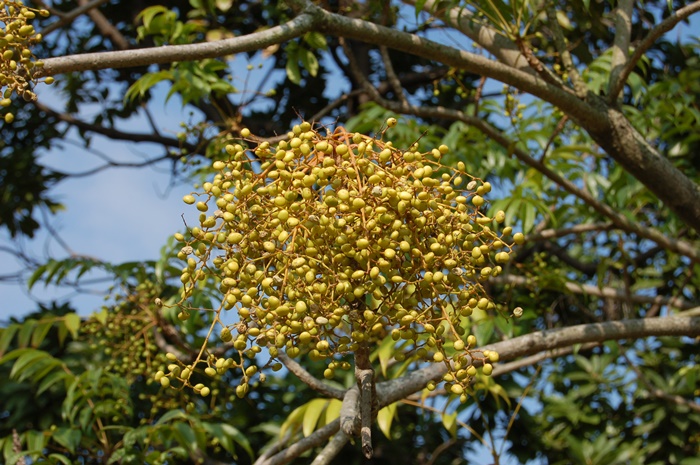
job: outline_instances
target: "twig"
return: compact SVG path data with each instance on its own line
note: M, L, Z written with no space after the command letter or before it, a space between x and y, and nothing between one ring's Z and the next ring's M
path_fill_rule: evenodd
M431 453L430 458L426 465L433 465L441 454L449 448L456 444L457 440L454 438L450 438L449 440L444 442L435 448L435 450Z
M565 228L557 229L549 229L543 230L537 233L526 236L526 242L532 242L553 239L563 237L567 235L574 234L578 235L579 234L589 232L599 232L608 231L614 228L613 223L590 223L588 224L580 224Z
M76 18L101 5L108 2L110 0L93 0L92 2L86 3L74 9L67 13L61 15L61 19L44 28L40 31L43 36L45 36L58 29L73 22Z
M387 80L393 91L396 97L399 102L406 102L406 97L402 86L399 79L395 73L388 50L385 46L380 46L379 48L382 59L384 64L385 70L387 76Z
M129 141L134 142L150 142L159 144L170 147L181 148L185 148L192 152L196 151L197 147L190 144L184 143L177 139L156 134L138 134L125 132L111 128L107 128L102 126L85 122L69 114L56 111L39 102L32 103L41 111L53 116L59 120L65 122L81 129L103 135L112 139Z
M649 394L654 397L665 400L674 404L687 407L692 410L700 413L700 404L697 403L678 395L669 394L658 388L653 385L641 371L628 357L622 350L621 355L626 361L628 365L635 373L638 379L646 388Z
M587 87L580 77L572 59L566 44L566 40L560 25L552 2L546 2L546 9L548 21L554 35L554 42L565 69L573 85L577 96L583 99L587 94Z
M122 50L125 50L129 48L129 44L125 37L120 33L114 25L110 23L106 17L95 7L98 5L92 6L93 2L89 2L86 0L78 0L78 4L84 7L89 5L92 7L86 12L90 17L97 27L102 35L111 41L115 48Z
M322 394L327 397L341 400L344 398L346 391L334 388L324 383L312 375L298 363L286 355L284 354L278 354L277 359L284 364L286 368L296 376L300 380L312 389Z
M36 73L36 77L59 74L75 71L95 70L111 68L115 69L185 61L195 61L207 58L221 57L242 52L255 51L262 49L270 45L281 43L296 38L311 30L314 25L314 18L308 14L301 14L289 22L261 31L242 36L210 42L180 45L172 45L139 49L84 54L44 59L44 68Z

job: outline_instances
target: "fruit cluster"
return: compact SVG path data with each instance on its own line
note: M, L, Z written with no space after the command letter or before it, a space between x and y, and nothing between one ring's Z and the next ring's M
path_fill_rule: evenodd
M0 101L0 107L8 107L12 103L10 97L14 94L20 96L26 101L33 101L37 96L31 91L32 69L43 67L43 62L36 60L30 48L42 40L42 36L36 32L29 22L38 15L45 17L49 15L48 10L27 7L20 1L0 1L0 88L3 92ZM4 116L5 123L11 123L14 119L14 113L8 112ZM47 77L43 81L50 85L53 81L53 77Z
M81 330L84 334L90 350L96 356L108 360L106 365L108 371L119 374L130 382L139 377L155 371L154 367L164 366L168 361L155 344L153 332L158 331L156 314L159 310L153 303L158 287L149 281L140 283L129 295L117 296L114 307L105 307L86 321Z
M306 353L313 360L327 361L326 378L333 378L336 369L351 367L341 357L363 346L375 345L390 335L397 344L396 360L412 357L448 365L448 389L459 396L476 373L475 360L485 363L483 372L488 375L499 354L475 351L476 337L466 334L465 321L475 309L495 308L480 283L501 273L514 244L523 241L520 233L507 240L513 229L502 226L506 216L500 211L490 218L480 210L492 185L466 173L461 161L454 170L439 163L448 148L444 145L423 153L415 145L404 151L381 139L397 120L389 117L385 130L375 138L339 129L324 136L307 122L294 127L288 138L274 146L264 141L252 149L239 144L226 145L227 160L212 163L217 175L203 186L203 192L183 197L200 211L199 224L175 238L183 244L178 257L188 263L182 272L181 320L198 310L186 304L202 281L215 276L222 297L220 306L213 310L220 339L240 352L240 361L209 356L168 375L186 383L197 363L207 364L206 373L215 376L235 367L244 373L236 394L242 397L248 390L249 379L259 370L254 357L267 347L273 364L280 350L292 358ZM237 311L239 322L226 326L219 317L226 311ZM245 128L240 135L247 139L251 133ZM207 392L205 386L196 386L203 395Z

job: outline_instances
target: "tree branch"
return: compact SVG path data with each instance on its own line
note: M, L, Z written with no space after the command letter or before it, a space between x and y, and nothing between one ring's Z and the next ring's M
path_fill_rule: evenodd
M631 339L654 336L684 336L693 337L700 336L700 317L664 317L662 318L637 319L578 325L569 327L540 331L481 347L480 350L492 350L497 352L503 362L545 351L549 351L574 345L612 340ZM380 408L400 400L407 396L424 388L430 380L440 380L447 370L444 364L433 364L424 368L417 370L406 376L377 384L377 390Z
M67 13L62 15L60 19L44 28L40 31L43 36L46 36L56 30L73 22L76 18L101 5L108 2L110 0L94 0L88 3L85 3Z
M612 50L612 55L611 70L608 85L608 100L611 105L615 104L616 97L611 93L617 88L621 73L627 65L632 26L633 0L618 0L618 5L614 12L615 18L615 35Z
M103 14L96 8L99 5L91 5L96 2L89 2L86 0L78 0L78 5L85 7L89 5L92 7L86 11L102 35L110 40L116 49L125 50L129 48L129 44L125 37L119 32L115 26L111 24Z
M636 48L634 52L627 62L624 68L620 73L613 87L609 89L609 98L611 102L617 100L617 96L622 91L627 80L639 61L649 48L664 34L672 29L679 23L700 10L700 1L696 1L678 10L653 28Z
M588 92L585 84L579 75L567 47L566 40L556 15L553 3L547 2L545 7L549 24L554 36L554 40L559 56L570 79L574 87L576 94L579 98L585 98Z
M515 43L489 26L484 25L475 20L470 12L463 8L454 8L446 9L438 8L440 0L427 0L423 5L423 10L443 21L447 25L458 30L482 47L503 63L521 71L534 75L535 71L530 67L528 62ZM417 0L402 0L407 4L415 6Z
M567 282L563 285L568 292L575 294L579 294L590 295L618 301L627 301L638 304L658 304L681 309L693 308L693 304L681 298L657 296L650 296L634 294L629 296L624 290L620 290L609 287L600 287L584 284L571 282ZM516 286L532 287L541 285L525 277L510 275L501 275L501 276L490 278L488 282L498 284L508 284ZM560 288L552 287L552 290L560 290Z
M32 103L40 110L62 121L81 129L85 131L93 132L117 140L121 140L135 142L149 142L163 145L169 147L184 148L193 153L197 152L198 148L194 145L183 142L175 138L154 134L139 134L123 132L119 130L85 122L69 114L56 111L37 101Z
M579 224L568 228L556 229L549 229L543 230L537 233L526 236L526 242L532 242L545 240L563 237L572 234L576 234L576 235L587 232L600 232L612 230L614 226L612 223L592 223L588 224Z
M262 460L258 459L254 465L282 465L290 462L298 457L303 453L308 450L319 446L332 435L338 432L340 425L339 418L324 426L308 436L299 440L280 452L270 457L266 457Z
M669 394L653 385L641 371L627 356L623 351L621 354L626 361L628 366L634 371L639 381L644 385L650 396L658 398L677 405L685 406L695 411L700 413L700 404L697 403L678 395Z
M284 42L300 36L312 30L316 20L311 15L302 13L287 23L241 37L230 38L212 42L181 45L173 45L140 49L84 54L45 59L43 68L36 73L35 77L78 71L133 67L184 61L193 61L230 55L242 52L256 51L272 45Z
M342 449L349 439L350 438L341 431L338 431L320 453L316 456L311 465L329 465Z
M314 377L305 369L299 364L285 354L278 354L277 359L284 364L286 368L312 389L322 394L327 397L341 400L344 398L346 391L341 390L331 387Z

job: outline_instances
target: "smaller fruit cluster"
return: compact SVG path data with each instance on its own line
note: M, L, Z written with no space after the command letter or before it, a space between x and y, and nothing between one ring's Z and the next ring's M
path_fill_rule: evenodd
M244 372L236 393L241 397L248 392L250 378L260 371L256 360L265 347L272 358L265 366L282 367L275 359L282 350L290 357L305 355L328 364L323 376L333 379L336 370L352 366L342 358L362 347L375 347L389 336L396 344L395 360L411 358L445 364L448 368L447 389L461 397L481 364L487 376L499 354L477 350L475 336L467 334L471 312L496 309L481 284L490 277L499 275L509 260L513 244L522 242L523 236L504 225L505 215L501 210L490 217L481 211L492 185L466 173L462 161L454 169L439 162L449 149L444 145L422 153L416 145L405 150L393 146L392 142L339 129L324 135L305 122L290 131L289 138L273 146L266 141L251 149L235 143L226 146L227 159L213 162L214 180L204 183L202 192L182 199L200 210L199 225L191 228L187 236L176 233L175 238L183 244L178 257L187 263L181 274L182 288L179 319L187 320L194 311L208 311L214 314L210 335L218 331L220 340L238 350L239 359L214 357L202 349L202 357L190 365L172 364L169 374L159 374L159 381L168 386L172 377L187 385L192 372L204 363L206 375L219 376L234 367ZM213 277L222 299L219 308L205 310L188 306L189 299ZM225 325L219 317L230 309L238 313L238 323ZM209 394L209 388L200 383L192 387L203 396ZM394 117L386 121L387 131L398 123ZM240 134L246 139L251 135L246 128Z
M41 34L37 33L34 28L29 22L38 15L45 17L49 15L48 10L27 7L20 1L0 1L0 89L2 89L2 99L0 99L0 107L6 108L12 104L10 97L14 94L21 97L26 101L32 101L37 97L31 89L31 84L34 80L32 76L33 69L43 67L43 62L36 59L32 52L31 48L42 40ZM11 123L14 119L14 113L8 112L4 116L5 123ZM46 77L43 82L50 85L53 81L54 77Z

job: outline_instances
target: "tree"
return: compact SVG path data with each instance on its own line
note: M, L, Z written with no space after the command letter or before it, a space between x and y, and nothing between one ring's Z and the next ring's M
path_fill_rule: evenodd
M694 463L700 451L697 365L700 192L698 181L698 38L671 41L663 36L700 9L700 2L475 2L331 3L182 2L167 8L139 2L56 4L57 22L7 1L2 63L9 123L3 126L3 224L11 235L32 235L40 226L34 209L58 210L49 189L66 175L41 168L34 154L75 127L88 144L92 135L164 146L164 154L148 163L169 161L177 172L202 180L203 191L183 199L203 212L174 237L157 262L112 264L76 256L35 266L28 283L76 283L92 269L110 272L118 284L118 303L82 322L68 307L52 308L5 327L0 336L1 365L13 382L3 386L7 424L1 432L6 460L113 462L226 462L287 463L303 455L315 463L330 463L342 449L348 462L359 462L361 453L385 461L447 463L483 442L497 462L508 453L521 461L611 463ZM202 118L174 137L118 130L117 123L150 104L155 84L163 82ZM260 85L234 104L228 55L262 53L285 78ZM386 226L368 227L371 190L363 191L364 178L385 196L386 178L397 179L396 199L386 207ZM32 100L31 83L54 77L70 98L61 112ZM297 225L326 239L297 253ZM267 189L271 169L289 174L286 192ZM80 119L80 107L98 101L105 110L91 121ZM334 328L333 317L351 329L311 335L314 325ZM330 258L325 270L304 268L316 253ZM70 28L71 21L88 11L91 19L86 28ZM366 265L370 278L346 272L350 263ZM34 27L48 37L39 43L24 23L34 15ZM333 234L315 228L325 217L338 226ZM401 212L399 194L410 186L414 195ZM424 213L429 230L409 218L412 210ZM351 88L344 91L332 85L340 73ZM281 327L310 321L309 327L284 332ZM298 396L291 408L284 400L285 390ZM444 311L432 324L426 308ZM504 218L524 239L499 226ZM49 32L61 30L69 40L52 39ZM43 58L37 67L24 47ZM410 230L426 240L409 244ZM391 441L369 432L375 424ZM226 305L239 317L225 321ZM340 205L355 216L349 226ZM345 174L325 173L339 163ZM356 435L363 449L347 444ZM215 202L221 214L207 216ZM458 227L450 215L464 215ZM208 255L218 246L223 258ZM355 351L354 359L334 356Z

